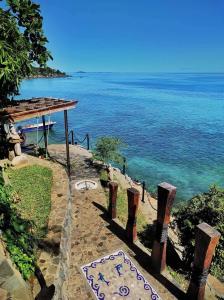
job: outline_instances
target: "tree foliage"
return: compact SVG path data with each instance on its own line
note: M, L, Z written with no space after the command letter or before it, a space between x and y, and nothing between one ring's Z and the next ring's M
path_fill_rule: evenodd
M59 71L61 70L51 68L47 66L45 67L32 67L32 73L31 78L34 77L65 77L67 76L65 72Z
M211 268L211 273L217 277L222 278L224 277L224 190L219 188L215 186L212 186L207 193L200 194L194 197L188 202L181 205L174 210L173 214L175 218L174 224L178 226L180 237L181 242L185 249L184 252L184 259L188 267L193 260L195 240L195 229L198 224L205 222L217 229L221 233L221 237L214 256Z
M44 66L49 58L52 58L45 45L48 41L43 32L43 19L40 13L40 6L29 0L6 0L4 1L0 0L0 6L2 2L2 7L0 7L0 104L4 104L10 97L18 94L21 80L25 77L30 75L32 71L32 64L37 64L41 66Z
M3 240L5 241L7 249L9 252L12 260L16 265L24 278L27 279L34 273L36 260L35 251L35 240L32 234L31 229L33 225L31 221L23 219L18 213L16 209L13 204L12 189L7 186L0 184L0 230L2 234Z
M93 154L95 159L102 161L107 164L110 162L121 163L123 159L123 158L120 152L121 147L124 145L121 140L115 137L114 137L104 136L106 137L101 137L97 140L95 148Z

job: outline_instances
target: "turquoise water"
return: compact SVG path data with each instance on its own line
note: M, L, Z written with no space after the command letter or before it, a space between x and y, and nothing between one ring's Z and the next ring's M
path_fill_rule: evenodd
M173 74L121 73L86 73L84 74L75 74L68 78L27 80L22 83L21 97L49 96L60 97L68 99L77 99L79 103L76 109L69 112L69 125L81 138L88 132L92 138L92 143L98 136L111 135L120 137L128 146L124 151L128 161L128 174L137 179L146 181L149 189L155 190L157 184L164 181L171 183L177 187L177 199L185 200L200 192L206 191L212 182L224 186L224 162L223 158L224 148L224 74ZM53 134L58 137L63 137L63 113L58 113L53 118L57 123Z

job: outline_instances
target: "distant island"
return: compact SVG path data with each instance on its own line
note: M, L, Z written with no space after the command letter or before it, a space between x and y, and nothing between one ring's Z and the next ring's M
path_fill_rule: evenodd
M26 78L29 78L27 79L40 78L53 78L64 77L68 77L68 75L66 73L59 70L54 69L49 67L39 68L41 67L32 67L32 74Z

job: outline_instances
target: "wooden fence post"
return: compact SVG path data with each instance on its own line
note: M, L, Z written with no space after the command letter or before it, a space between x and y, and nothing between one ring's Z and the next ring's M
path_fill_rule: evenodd
M109 182L109 206L108 210L109 212L109 216L111 219L115 219L116 217L116 204L117 198L118 184L114 182Z
M204 299L205 289L207 278L209 273L209 269L215 249L215 248L218 243L220 237L220 233L212 227L206 223L200 223L196 228L196 236L195 247L194 260L193 269L189 286L187 293L187 299L196 300L200 300Z
M168 232L168 226L170 219L171 210L176 193L176 187L175 187L165 182L158 185L158 201L157 214L156 231L156 235L153 243L152 254L152 263L155 270L159 273L165 270L166 266L166 252Z
M137 218L137 213L139 202L140 194L138 190L134 188L129 188L127 189L128 203L128 219L126 227L126 231L127 237L130 242L133 242L137 240L137 228L136 224Z

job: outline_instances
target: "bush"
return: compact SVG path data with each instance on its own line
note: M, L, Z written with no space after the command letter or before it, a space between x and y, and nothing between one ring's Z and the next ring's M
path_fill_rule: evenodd
M102 137L97 140L95 148L93 152L93 158L97 160L99 160L107 164L110 162L114 162L119 164L122 163L123 159L123 158L120 152L120 148L124 145L121 140L115 137L111 137L105 136L106 137Z
M5 241L12 260L16 264L24 279L28 279L34 272L36 259L35 256L35 241L32 234L31 229L33 224L28 220L22 219L13 205L12 189L6 186L0 185L0 229L2 233L4 242Z
M185 263L189 268L193 260L195 241L195 228L199 223L205 222L212 226L216 229L221 233L221 237L214 256L211 267L211 274L223 280L224 274L224 190L219 188L216 186L212 186L207 193L200 194L192 198L189 202L179 205L179 207L175 208L173 212L173 216L175 217L175 221L173 221L173 225L177 225L181 242L185 249L183 254Z
M102 170L100 173L100 180L104 181L108 181L109 180L108 176L108 172L106 170Z

